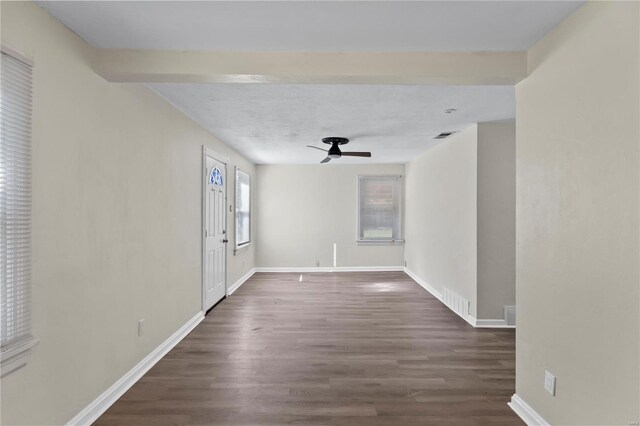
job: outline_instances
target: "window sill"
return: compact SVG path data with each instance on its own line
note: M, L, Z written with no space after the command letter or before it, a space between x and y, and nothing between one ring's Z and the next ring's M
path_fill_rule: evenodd
M251 242L248 243L243 245L239 247L234 248L234 256L247 250L248 250L251 245Z
M32 337L27 338L11 344L4 348L0 354L1 362L1 369L0 376L3 377L12 372L26 365L32 348L36 346L39 341Z
M365 246L389 246L404 245L405 241L406 240L356 240L357 245L360 246L360 245Z

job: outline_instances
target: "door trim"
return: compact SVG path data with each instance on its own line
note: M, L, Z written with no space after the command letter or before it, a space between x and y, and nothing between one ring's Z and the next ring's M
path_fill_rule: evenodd
M229 230L227 224L228 188L227 170L229 166L229 159L226 157L202 145L201 183L201 275L201 305L202 311L206 312L206 285L205 278L206 246L206 239L205 235L206 223L206 204L207 186L206 181L207 177L206 168L206 158L209 157L225 165L224 179L225 183L224 216L224 224L225 230ZM228 275L227 270L228 264L227 260L228 256L227 250L228 244L224 248L224 269L225 291L225 297L229 295Z

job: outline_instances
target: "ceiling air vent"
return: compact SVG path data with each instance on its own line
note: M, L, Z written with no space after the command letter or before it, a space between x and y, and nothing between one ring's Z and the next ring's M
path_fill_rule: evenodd
M456 133L453 131L451 132L445 132L441 133L435 137L433 138L436 139L444 139L453 134L454 133Z

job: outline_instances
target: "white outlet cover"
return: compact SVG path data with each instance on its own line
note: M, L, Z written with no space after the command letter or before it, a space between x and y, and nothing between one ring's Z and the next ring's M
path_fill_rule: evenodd
M142 336L144 333L144 331L145 319L141 319L138 323L138 336Z
M544 387L547 392L553 396L555 396L556 378L553 374L546 370L545 369L545 374Z

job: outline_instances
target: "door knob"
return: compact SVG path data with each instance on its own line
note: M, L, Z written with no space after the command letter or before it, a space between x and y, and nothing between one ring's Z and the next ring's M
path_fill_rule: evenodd
M228 244L228 239L223 239L222 242L226 244L227 242Z

